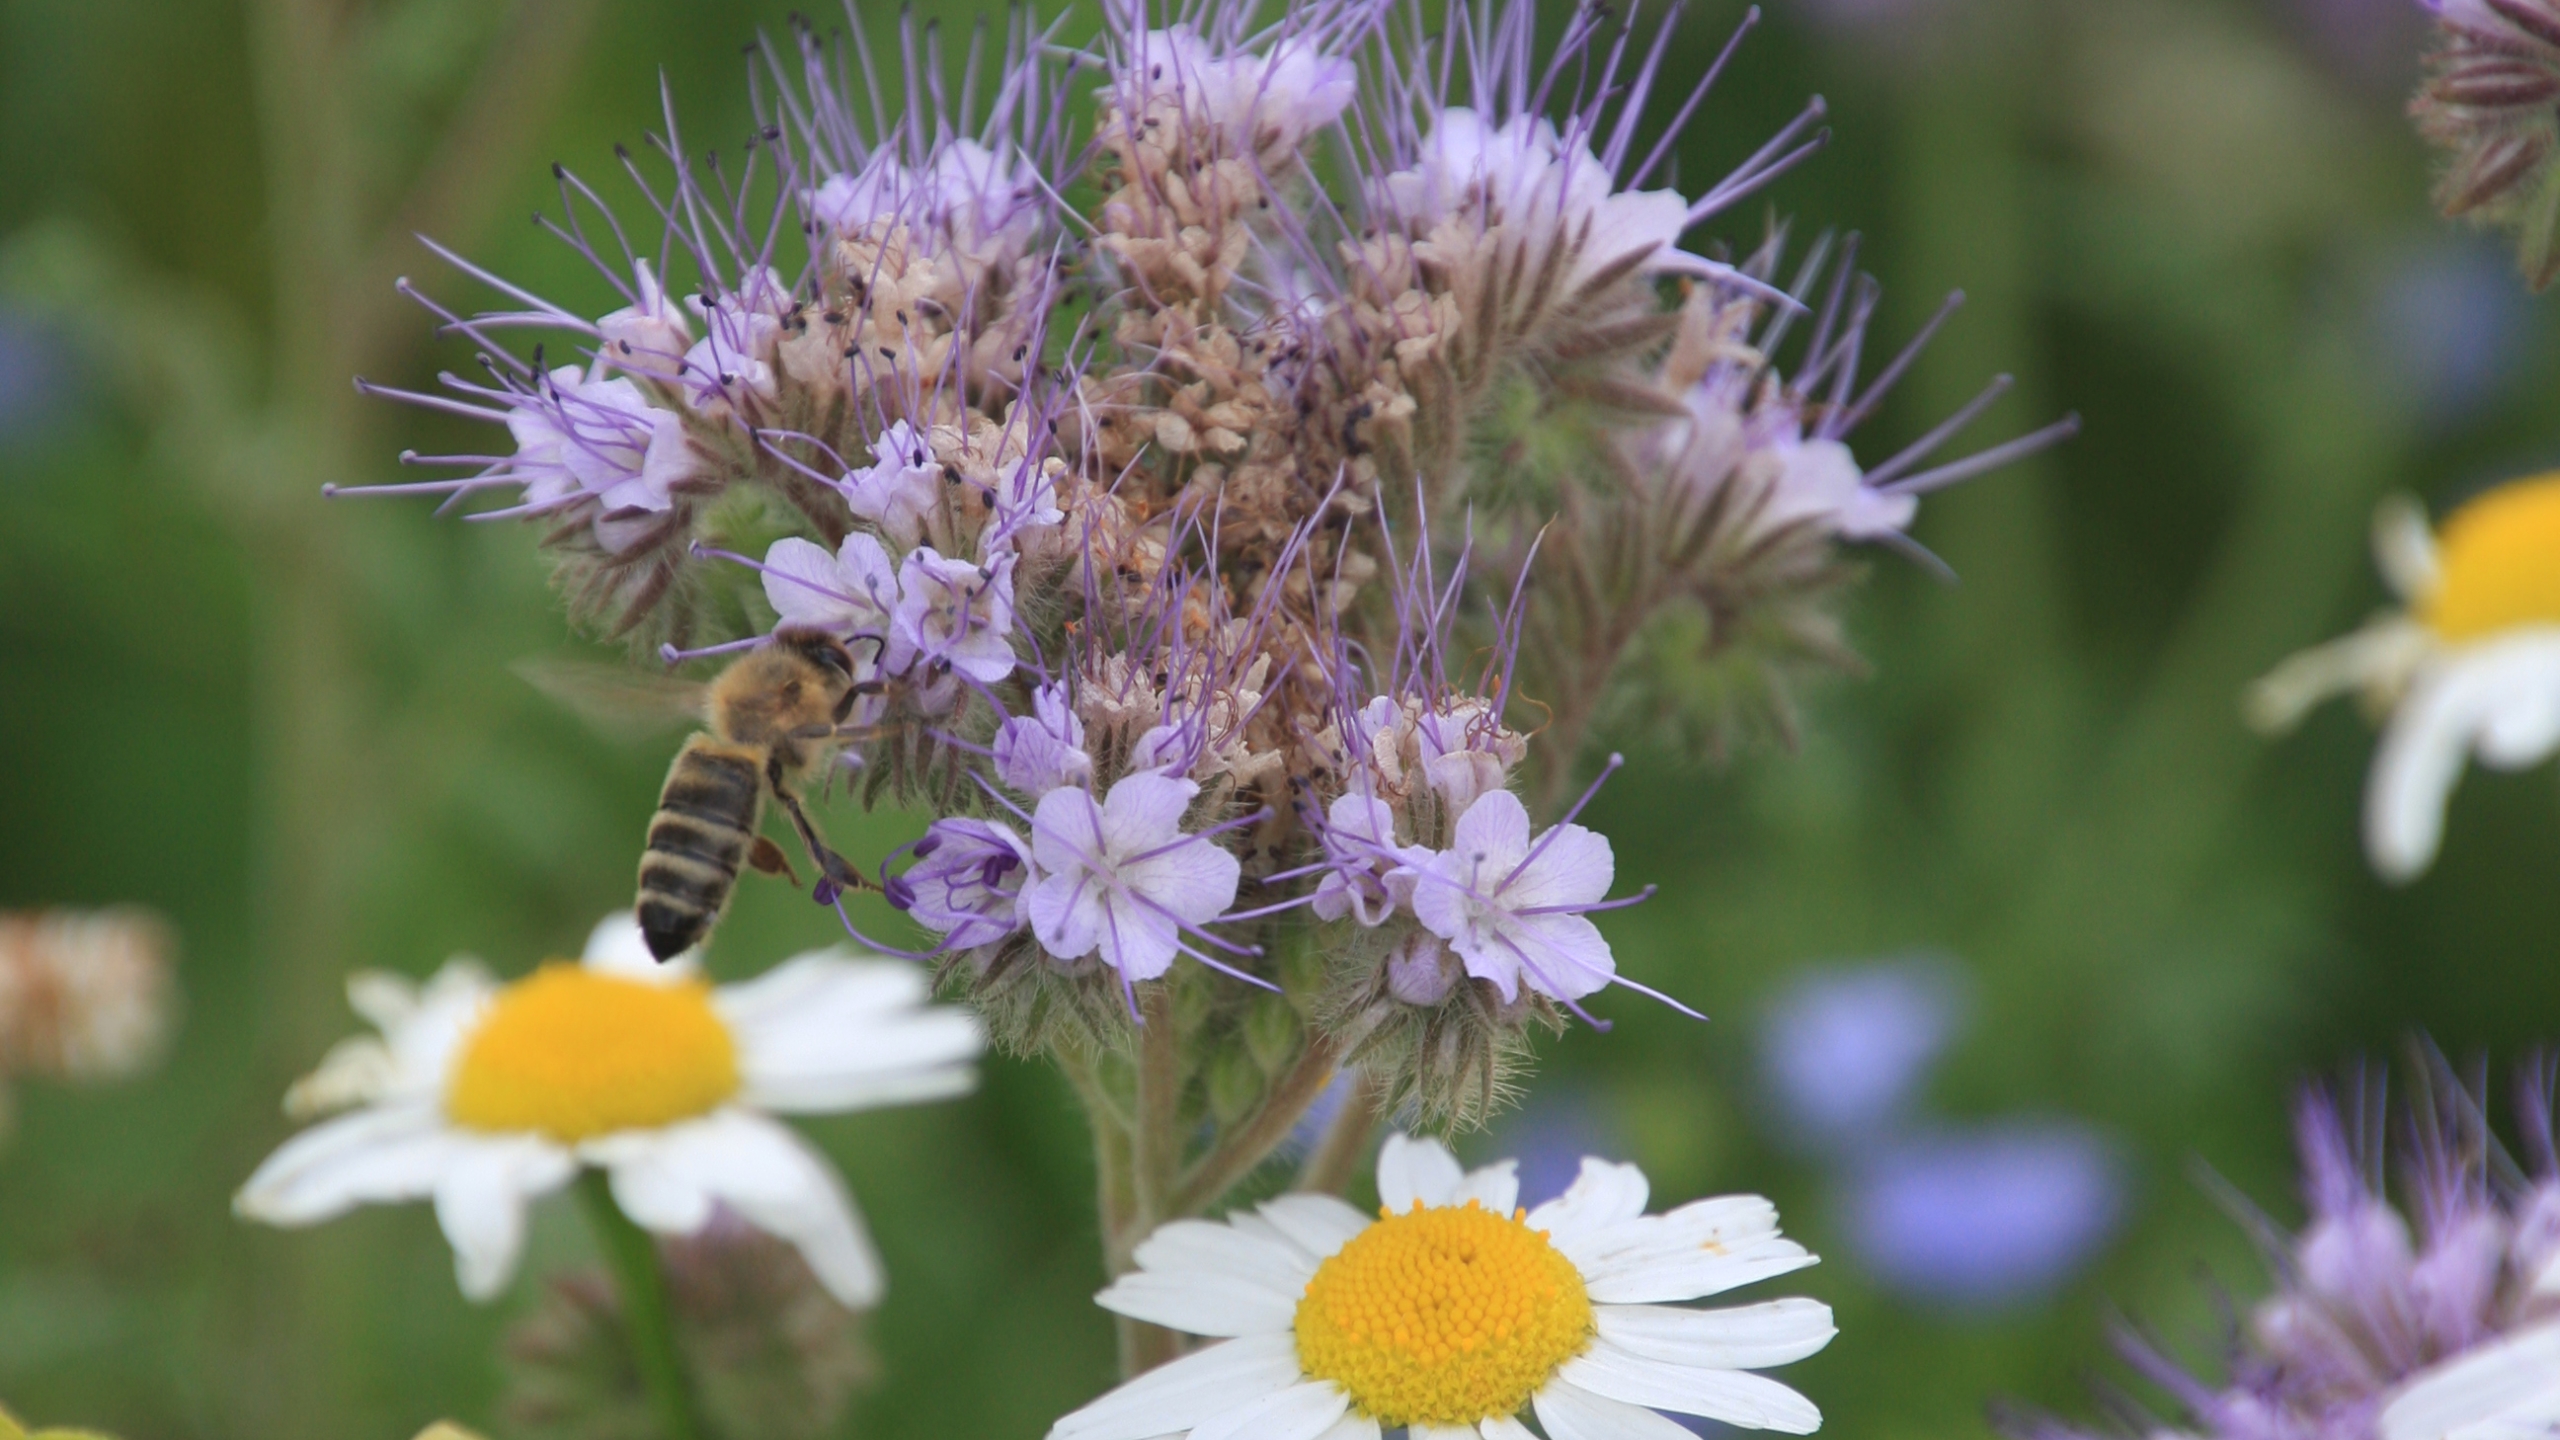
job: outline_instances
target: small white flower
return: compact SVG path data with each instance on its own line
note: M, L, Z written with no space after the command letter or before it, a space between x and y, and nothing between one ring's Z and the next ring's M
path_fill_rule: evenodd
M523 398L507 415L517 453L487 476L523 485L523 507L538 511L592 496L609 512L626 510L665 511L672 505L672 488L700 473L701 466L686 439L681 416L650 404L636 383L626 377L591 381L575 365L555 368L538 391Z
M837 485L854 514L875 524L903 548L912 548L921 540L926 520L938 504L945 474L922 435L903 419L891 423L874 443L874 464L849 471Z
M1063 684L1051 683L1033 691L1033 715L1009 717L999 728L993 743L993 758L999 780L1024 795L1041 796L1060 786L1086 784L1092 778L1092 760L1085 748L1086 734L1082 719L1074 712Z
M1041 876L1024 894L1035 936L1052 957L1068 962L1094 953L1131 983L1161 976L1185 947L1180 934L1212 921L1233 903L1242 871L1238 858L1210 840L1182 831L1181 820L1199 791L1195 783L1144 770L1124 777L1099 802L1081 786L1063 786L1043 796L1033 816L1031 845Z
M1123 109L1134 116L1150 98L1177 96L1183 112L1223 134L1232 153L1296 149L1308 135L1334 121L1356 96L1357 72L1350 60L1324 53L1303 35L1284 38L1266 56L1245 51L1219 55L1186 23L1142 33L1131 41L1128 70L1118 82Z
M909 169L885 152L876 153L858 173L832 175L808 195L811 214L842 236L862 235L880 225L901 223L934 233L964 259L988 265L1021 251L1037 230L1040 188L1028 159L1009 147L994 151L970 138L955 138L938 145L921 173Z
M599 360L612 367L663 378L675 377L691 342L691 332L682 311L666 293L647 260L635 261L635 276L639 293L637 302L606 315L596 323L600 338Z
M1619 192L1613 175L1579 136L1567 141L1546 118L1519 114L1497 128L1470 107L1449 107L1437 115L1412 168L1387 176L1383 183L1383 200L1392 213L1424 235L1448 219L1464 219L1487 230L1504 225L1524 239L1532 271L1557 243L1577 246L1562 282L1568 293L1606 270L1632 260L1638 273L1726 274L1729 269L1676 248L1689 223L1689 202L1672 191Z
M1906 531L1917 511L1918 496L1869 487L1848 445L1834 439L1788 440L1771 447L1777 461L1777 478L1761 515L1761 523L1773 527L1804 519L1814 520L1822 529L1851 541L1869 540Z
M2470 501L2430 535L2422 514L2406 501L2386 506L2377 516L2375 542L2378 564L2404 604L2350 635L2291 657L2251 688L2249 717L2264 730L2288 729L2313 705L2333 694L2356 690L2389 715L2368 781L2364 821L2367 855L2386 880L2406 881L2425 871L2440 845L2445 804L2468 756L2497 769L2522 769L2560 750L2560 560L2560 473L2508 484Z
M1553 827L1533 841L1526 807L1508 790L1481 795L1456 822L1450 847L1421 866L1410 903L1418 920L1457 951L1470 975L1493 982L1507 1000L1515 998L1523 981L1542 994L1568 1002L1606 987L1615 976L1613 953L1595 925L1582 913L1603 903L1614 876L1614 858L1606 838L1572 822Z
M1565 1195L1524 1214L1511 1160L1467 1173L1440 1143L1391 1135L1377 1163L1381 1211L1373 1218L1328 1195L1286 1195L1221 1222L1178 1221L1156 1230L1134 1253L1137 1267L1096 1297L1117 1314L1218 1340L1118 1388L1056 1423L1049 1440L1373 1440L1401 1425L1417 1440L1531 1440L1519 1414L1533 1409L1552 1440L1656 1440L1682 1432L1660 1410L1799 1435L1819 1428L1820 1411L1795 1390L1749 1371L1795 1362L1823 1348L1835 1333L1828 1306L1796 1297L1716 1310L1677 1305L1811 1265L1816 1258L1778 1234L1776 1210L1760 1196L1716 1197L1647 1216L1648 1185L1639 1169L1588 1158Z
M1463 814L1481 795L1507 787L1511 769L1526 756L1524 738L1500 725L1492 704L1477 697L1460 697L1445 703L1446 708L1421 710L1412 717L1425 780L1451 812Z
M885 639L899 599L897 567L874 536L858 532L848 535L834 556L816 544L795 537L777 540L767 552L762 578L765 595L783 624L826 631L839 636L868 635Z
M1352 793L1337 797L1330 805L1319 837L1329 866L1315 891L1311 907L1320 919L1332 921L1349 913L1361 926L1373 928L1388 919L1413 893L1418 868L1429 863L1434 853L1424 848L1396 844L1394 808L1373 796Z
M256 1170L234 1201L242 1216L286 1227L314 1224L364 1204L432 1198L466 1296L487 1300L506 1286L522 1247L528 1202L565 1185L582 1165L605 1170L618 1206L638 1225L667 1235L698 1232L720 1204L797 1247L827 1290L851 1307L872 1305L882 1291L880 1265L849 1195L824 1157L768 1112L830 1113L943 1098L968 1091L980 1032L965 1012L925 1006L928 983L914 968L823 951L797 957L746 983L712 989L685 959L662 967L651 959L632 916L617 913L596 928L582 963L557 962L502 986L469 961L452 962L422 987L382 974L352 979L350 1001L382 1034L339 1046L296 1095L358 1108L297 1134Z
M758 267L747 272L738 290L707 302L700 296L687 296L687 305L704 321L706 336L685 353L682 364L689 399L696 408L706 409L745 392L770 400L778 393L771 361L781 329L781 317L792 308L789 289L770 268Z
M1012 557L1001 557L990 569L941 555L928 547L909 552L900 569L899 597L884 666L893 674L903 674L920 662L945 664L958 673L982 683L995 683L1011 673L1016 661L1011 639L1013 623Z

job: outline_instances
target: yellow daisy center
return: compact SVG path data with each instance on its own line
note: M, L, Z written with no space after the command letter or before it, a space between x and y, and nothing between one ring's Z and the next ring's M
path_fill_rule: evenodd
M2560 624L2560 471L2502 486L2461 505L2445 522L2438 537L2440 583L2420 602L2419 617L2445 641L2462 642L2526 624Z
M478 1027L465 1042L445 1099L450 1119L465 1128L499 1132L536 1132L567 1144L622 1130L653 1128L709 1113L739 1089L740 1080L733 1037L712 1006L710 986L696 979L661 985L598 973L571 962L554 961L500 991Z
M1587 1348L1595 1332L1593 1311L1579 1270L1517 1211L1506 1219L1470 1201L1462 1206L1389 1211L1322 1264L1308 1283L1295 1315L1296 1344L1303 1373L1342 1385L1359 1412L1388 1426L1427 1424L1452 1426L1517 1414L1563 1363Z

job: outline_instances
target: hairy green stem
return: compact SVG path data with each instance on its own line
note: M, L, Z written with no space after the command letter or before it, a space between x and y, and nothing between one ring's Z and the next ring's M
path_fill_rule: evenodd
M603 1172L584 1170L576 1181L576 1192L617 1285L636 1360L663 1440L702 1440L703 1431L696 1414L691 1388L676 1344L667 1288L655 1241L618 1208Z
M1240 1126L1221 1137L1216 1147L1187 1173L1171 1191L1164 1218L1178 1218L1200 1213L1259 1166L1286 1137L1335 1076L1342 1047L1330 1037L1312 1037L1292 1068L1275 1082L1255 1113Z
M1173 1213L1167 1202L1179 1174L1183 1142L1180 1125L1180 1095L1184 1081L1169 986L1158 982L1142 996L1136 1088L1136 1124L1129 1148L1131 1215L1105 1243L1114 1269L1123 1268L1139 1243ZM1131 1377L1179 1357L1182 1352L1181 1336L1171 1330L1122 1317L1116 1319L1123 1377Z

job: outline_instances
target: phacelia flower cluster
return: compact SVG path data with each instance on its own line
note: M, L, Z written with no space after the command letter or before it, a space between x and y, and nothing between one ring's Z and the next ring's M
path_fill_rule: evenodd
M2516 1088L2519 1152L2503 1148L2489 1126L2481 1086L2461 1082L2432 1054L2413 1101L2392 1113L2378 1085L2346 1094L2314 1089L2296 1107L2307 1222L2297 1233L2260 1220L2276 1289L2241 1316L2218 1379L2194 1374L2146 1337L2127 1332L2119 1346L2130 1363L2169 1397L2182 1417L2174 1425L2144 1425L2151 1436L2222 1440L2414 1440L2547 1434L2560 1420L2560 1164L2554 1152L2554 1069L2546 1062L2526 1067ZM2023 1429L2046 1440L2070 1440L2081 1433L2058 1423L2030 1422ZM2386 1133L2403 1142L2386 1151Z
M619 303L596 319L456 259L504 308L435 314L480 349L480 374L407 399L502 427L506 453L407 458L463 473L417 487L538 523L574 614L674 661L753 646L780 626L837 636L860 671L839 741L859 795L927 806L939 816L888 865L883 887L1007 1046L1123 1045L1160 988L1188 1064L1251 1050L1205 1081L1221 1116L1306 1088L1281 1076L1357 1063L1438 1117L1491 1104L1530 1024L1559 1024L1624 975L1595 914L1625 902L1614 852L1572 799L1610 704L1683 623L1705 636L1693 665L1764 670L1841 651L1828 604L1844 544L1902 545L1922 494L2049 441L2054 429L1933 469L1922 462L1992 396L1885 462L1861 465L1847 438L1918 351L1860 376L1874 289L1844 256L1819 297L1828 247L1788 286L1775 240L1734 264L1700 227L1820 147L1818 101L1730 175L1693 194L1671 185L1672 157L1706 90L1657 98L1673 30L1640 35L1597 6L1542 41L1529 0L1453 3L1440 15L1372 0L1319 0L1263 22L1247 6L1107 7L1102 37L1077 52L1025 17L947 87L929 37L906 33L907 104L879 105L872 56L819 41L768 52L759 129L734 166L662 136L668 176L624 157L644 204L622 216L566 169L552 229L602 273ZM1798 324L1810 342L1785 376L1772 357ZM522 355L500 341L526 330L552 337Z

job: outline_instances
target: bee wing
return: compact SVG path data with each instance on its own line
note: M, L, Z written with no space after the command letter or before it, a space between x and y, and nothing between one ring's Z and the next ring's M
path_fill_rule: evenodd
M611 741L632 742L656 737L679 728L690 728L702 724L707 686L673 677L609 664L552 656L517 659L510 667L516 674Z

